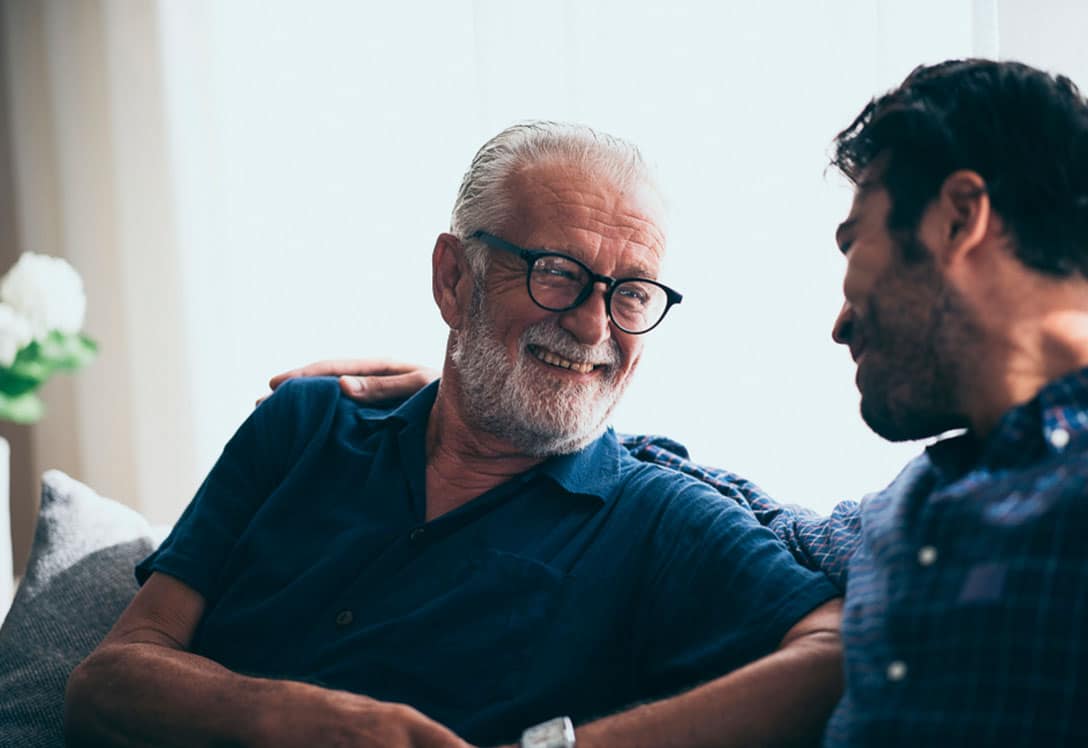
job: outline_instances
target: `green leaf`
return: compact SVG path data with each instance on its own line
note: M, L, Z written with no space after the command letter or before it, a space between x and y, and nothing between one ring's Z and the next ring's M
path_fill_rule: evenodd
M0 368L0 393L12 397L37 389L45 379L43 378L24 376L9 369L4 369Z
M98 346L94 341L81 334L66 334L54 331L43 340L32 342L20 350L11 366L6 368L0 367L0 395L18 402L12 406L0 405L0 419L7 419L22 423L39 419L41 403L36 400L25 403L17 399L32 392L58 371L74 371L87 365L97 356ZM8 415L6 409L14 408L15 415Z
M0 392L0 419L7 420L20 424L29 424L38 421L44 413L44 404L37 396L29 392L12 397Z
M35 341L19 351L13 364L8 368L8 372L14 377L40 384L48 378L54 369L53 365L42 357L39 343Z
M38 352L42 366L48 368L50 374L57 370L72 371L82 368L91 362L97 354L97 345L94 341L79 333L69 334L53 331L43 340L38 343Z

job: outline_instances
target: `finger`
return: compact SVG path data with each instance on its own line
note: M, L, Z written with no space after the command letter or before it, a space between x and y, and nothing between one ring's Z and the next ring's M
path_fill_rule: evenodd
M285 381L293 378L337 375L346 374L364 374L369 372L363 371L370 360L333 359L316 362L303 367L292 369L272 377L269 382L270 388L274 390Z
M425 717L413 725L411 736L413 748L474 748L470 744L463 740L453 732L442 725Z
M396 375L378 375L366 377L350 376L340 376L341 390L350 398L358 402L367 403L406 398L416 393L437 377L437 372L429 369L414 369L408 373Z
M281 384L289 379L299 377L332 376L354 375L361 376L401 375L419 369L419 365L383 359L334 359L317 362L276 375L269 382L270 388L274 390Z

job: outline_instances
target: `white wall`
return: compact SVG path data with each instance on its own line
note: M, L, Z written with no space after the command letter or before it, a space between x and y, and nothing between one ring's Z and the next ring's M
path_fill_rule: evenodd
M301 5L292 2L164 3L162 29L178 202L199 468L206 470L271 373L317 358L365 353L439 363L445 334L429 293L429 256L435 235L446 227L455 188L474 150L511 121L534 117L579 120L631 138L658 164L674 208L667 281L687 295L684 303L652 337L641 372L614 421L623 430L664 432L690 445L696 457L751 476L776 493L821 507L880 486L915 448L890 448L871 435L858 418L850 357L831 343L828 332L839 302L841 263L830 236L848 203L848 189L824 175L829 140L874 92L893 86L917 63L972 53L973 4L938 1L904 4L851 0L825 3L542 3L454 2L377 8L355 3Z
M1067 75L1084 90L1088 89L1088 51L1085 47L1085 34L1088 29L1088 3L1083 0L1042 0L1036 3L1023 0L997 0L999 24L999 43L1001 56L1006 59L1013 59Z
M850 357L829 340L839 302L842 265L831 234L849 204L849 189L825 170L830 140L871 96L893 86L916 64L972 54L1008 54L1065 70L1088 83L1079 30L1088 27L1088 4L999 0L834 0L760 3L458 0L393 4L294 0L5 2L23 247L70 255L88 280L90 332L102 340L103 358L70 384L52 388L49 419L37 429L37 468L59 465L163 521L174 518L274 372L323 357L370 354L439 364L445 333L429 294L429 256L435 235L444 229L460 177L478 145L507 124L525 118L576 119L632 139L658 164L673 210L666 279L686 300L650 338L642 369L614 420L620 430L663 432L689 445L697 459L744 473L781 497L821 508L883 486L918 446L883 444L859 420Z

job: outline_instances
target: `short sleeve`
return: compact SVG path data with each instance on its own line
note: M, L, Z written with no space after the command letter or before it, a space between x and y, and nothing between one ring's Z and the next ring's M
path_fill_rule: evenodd
M664 696L692 683L715 678L773 651L791 627L815 608L840 594L822 574L800 566L785 545L746 508L725 499L707 485L674 474L654 479L645 489L664 498L648 544L646 591L634 624L635 668L641 680L639 691L650 697Z
M136 566L136 579L142 585L153 572L163 572L179 579L209 599L214 597L218 576L237 541L261 505L282 481L290 468L333 418L339 393L335 378L288 380L254 410L233 436L169 535L155 552Z
M710 486L723 497L735 501L752 512L759 523L771 529L788 548L796 560L807 568L823 572L841 592L845 590L849 561L860 544L861 534L859 502L844 501L837 505L829 518L820 516L808 508L793 504L782 504L773 499L756 484L728 470L700 465L690 461L686 448L670 439L656 436L625 436L622 443L638 459L686 474Z

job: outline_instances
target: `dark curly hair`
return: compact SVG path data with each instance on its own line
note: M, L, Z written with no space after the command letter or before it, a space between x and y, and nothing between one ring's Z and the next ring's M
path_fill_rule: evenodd
M1077 274L1088 279L1088 102L1072 81L1062 75L1052 75L1021 63L970 59L917 67L899 87L870 102L851 124L835 137L831 164L856 184L873 161L886 158L875 178L890 194L889 231L908 240L913 239L920 217L948 175L961 168L975 171L984 179L991 204L1010 230L1018 260L1039 272L1061 277Z

